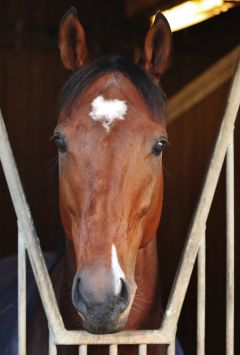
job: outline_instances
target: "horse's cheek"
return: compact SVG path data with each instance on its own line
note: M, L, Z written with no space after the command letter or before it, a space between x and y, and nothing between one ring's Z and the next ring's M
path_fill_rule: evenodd
M154 204L151 208L151 211L144 221L143 234L142 240L140 244L140 248L142 248L146 246L156 235L157 229L159 225L160 220L162 211L162 187L161 185L161 189L156 200Z
M60 212L62 224L64 228L66 235L71 242L73 242L72 227L71 219L69 214L66 209L65 205L60 201Z
M158 213L158 216L153 219L152 219L148 222L146 227L144 230L143 236L142 240L140 244L140 248L143 248L155 237L157 228L159 224L160 217Z

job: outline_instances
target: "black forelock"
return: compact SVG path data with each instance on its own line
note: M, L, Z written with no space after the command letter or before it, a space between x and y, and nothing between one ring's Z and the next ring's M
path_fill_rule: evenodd
M107 56L91 62L73 74L65 84L61 92L59 99L59 106L60 111L64 110L65 112L71 111L86 88L98 78L104 74L112 72L120 72L132 82L137 89L148 107L154 115L158 115L164 106L166 98L160 86L154 83L151 77L142 69L128 59L118 56Z

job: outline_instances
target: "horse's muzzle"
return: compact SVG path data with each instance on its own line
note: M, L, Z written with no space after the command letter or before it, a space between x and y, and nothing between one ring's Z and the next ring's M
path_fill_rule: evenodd
M124 315L124 312L128 306L130 301L129 292L129 288L126 281L123 279L116 280L112 277L111 273L106 270L95 270L96 274L86 270L76 273L73 284L72 291L72 300L75 308L82 318L84 328L91 333L100 334L114 333L122 330L127 320L127 315ZM114 283L114 282L118 284L118 288Z

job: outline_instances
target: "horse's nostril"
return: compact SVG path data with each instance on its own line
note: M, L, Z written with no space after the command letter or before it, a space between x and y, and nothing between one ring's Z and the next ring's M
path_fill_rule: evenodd
M75 288L76 286L76 290L79 294L80 295L81 294L80 289L80 283L81 279L79 278L77 278L76 284Z
M122 278L120 279L121 285L120 296L123 300L126 296L127 289L125 284Z
M120 281L121 279L121 288L119 296L119 302L122 306L126 307L128 305L129 301L129 292L128 287L126 282L121 277Z
M80 286L81 279L78 277L77 276L73 285L72 294L72 299L74 306L78 309L80 305L82 302L82 297L81 293Z

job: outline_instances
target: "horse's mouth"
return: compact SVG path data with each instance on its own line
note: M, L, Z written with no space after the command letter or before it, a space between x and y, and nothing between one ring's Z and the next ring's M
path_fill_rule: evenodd
M126 320L122 320L117 322L100 322L92 321L94 322L83 321L83 328L88 332L92 334L111 334L119 332L123 329L127 321L127 318Z
M106 304L100 304L102 305L86 306L82 307L81 311L78 309L77 311L78 315L81 319L83 328L90 333L95 334L111 334L119 332L123 329L127 322L128 318L130 305L122 312L122 309L116 305Z

